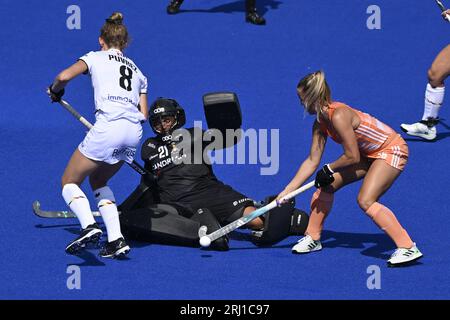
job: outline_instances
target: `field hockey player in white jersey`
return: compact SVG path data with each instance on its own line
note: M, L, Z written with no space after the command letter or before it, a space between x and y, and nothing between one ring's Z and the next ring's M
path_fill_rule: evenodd
M441 50L434 60L428 72L428 81L425 93L425 101L423 115L421 120L413 124L402 123L400 126L403 131L409 135L419 137L429 141L436 140L438 137L436 127L440 120L439 117L439 112L444 102L445 90L445 80L450 76L450 45L448 45ZM445 10L441 2L438 3L442 10L442 17L450 23L450 9Z
M113 192L107 185L108 181L121 167L124 161L132 162L138 145L142 136L141 122L145 121L148 117L147 94L147 80L131 59L124 56L123 51L128 43L128 32L123 22L122 13L114 13L106 21L101 29L99 41L102 50L85 54L76 63L59 73L47 90L52 102L59 102L64 94L64 88L70 80L81 74L90 74L94 90L96 123L73 153L62 177L62 194L65 201L78 218L82 228L81 235L67 245L66 252L70 254L76 254L89 243L98 243L103 232L96 223L92 214L88 199L80 187L85 178L89 176L89 182L92 189L107 232L107 242L100 252L101 257L115 258L126 255L130 250L121 232L118 213Z

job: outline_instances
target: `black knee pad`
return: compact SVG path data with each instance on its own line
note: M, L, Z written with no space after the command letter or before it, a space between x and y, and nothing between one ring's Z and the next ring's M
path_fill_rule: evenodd
M205 208L200 208L195 212L191 218L191 220L198 222L200 226L207 226L207 233L209 234L221 228L222 227L216 218L209 209ZM209 247L214 250L225 251L229 250L228 241L229 243L229 237L226 235L213 241Z
M291 216L291 223L290 228L289 235L294 235L298 236L300 235L304 235L305 231L306 231L309 221L309 216L305 211L295 208L294 209Z
M124 235L127 239L131 239L148 242L165 244L187 246L198 246L198 229L201 227L199 223L188 218L181 216L174 207L162 204L127 211L122 211L120 218L121 229Z
M251 239L253 243L259 246L269 246L274 244L293 234L299 234L302 230L302 229L308 222L307 215L300 210L294 208L295 204L295 199L293 199L279 207L276 207L266 213L261 217L264 221L264 226L262 230L258 231L253 231ZM267 205L274 200L277 196L269 196L264 200L263 205Z

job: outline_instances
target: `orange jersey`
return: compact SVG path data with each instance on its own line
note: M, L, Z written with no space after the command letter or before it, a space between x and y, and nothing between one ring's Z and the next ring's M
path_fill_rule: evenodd
M328 112L329 122L320 122L320 127L323 133L330 137L339 144L343 141L332 126L331 121L334 111L338 108L342 107L349 108L355 112L360 119L360 125L354 130L361 155L373 159L382 159L391 166L403 171L408 159L408 146L401 136L388 126L372 116L368 114L352 108L342 103L334 102L329 106Z
M356 137L360 153L365 156L368 156L382 149L388 138L392 138L396 133L394 130L374 117L368 114L352 108L340 102L333 102L329 107L328 112L329 122L321 121L320 126L322 132L331 137L336 143L342 143L342 140L338 134L332 126L331 121L335 110L342 107L351 109L357 114L360 119L360 125L355 130Z

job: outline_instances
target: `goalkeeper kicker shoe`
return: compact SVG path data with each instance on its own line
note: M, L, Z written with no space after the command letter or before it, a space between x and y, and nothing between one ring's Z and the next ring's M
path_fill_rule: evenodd
M390 258L387 262L389 267L390 266L399 266L407 264L417 260L421 258L423 255L419 250L414 242L414 245L410 248L397 248Z
M169 4L167 8L167 13L170 14L175 14L179 12L180 7L182 4L184 0L172 0Z
M321 242L317 240L313 240L309 235L304 236L306 237L301 238L298 242L292 249L292 253L297 254L301 254L308 253L321 250L322 248Z
M102 234L102 230L98 226L96 223L90 225L83 229L79 237L78 237L67 245L65 251L69 254L75 254L79 252L81 248L84 248L88 243L92 243L97 244L100 240Z
M123 257L130 252L130 248L125 241L124 238L118 238L118 239L111 242L106 243L106 244L102 249L100 252L100 256L106 258L112 258Z
M435 127L439 120L437 119L431 119L427 120L422 120L416 123L410 124L401 124L401 126L400 126L403 131L409 135L413 136L417 136L430 141L435 139L437 135L436 127Z

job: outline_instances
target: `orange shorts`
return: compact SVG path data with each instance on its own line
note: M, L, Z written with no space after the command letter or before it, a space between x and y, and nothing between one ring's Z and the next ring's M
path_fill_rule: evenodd
M368 155L366 156L371 159L382 159L388 164L396 169L403 170L408 160L408 155L409 153L407 144L403 138L399 134L395 134L386 144L382 149Z

